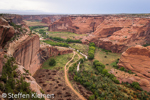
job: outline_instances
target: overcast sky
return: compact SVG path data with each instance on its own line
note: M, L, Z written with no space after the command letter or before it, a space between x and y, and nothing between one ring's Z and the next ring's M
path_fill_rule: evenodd
M127 13L150 13L150 0L0 0L0 13L7 13L26 14L110 14Z

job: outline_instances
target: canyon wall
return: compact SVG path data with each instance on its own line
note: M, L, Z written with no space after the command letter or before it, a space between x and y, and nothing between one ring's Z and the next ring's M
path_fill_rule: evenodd
M42 23L51 24L51 18L49 17L45 17L42 19Z
M4 18L0 17L0 76L2 73L3 64L3 60L4 50L3 49L7 41L9 41L14 34L15 32L14 28L11 26L10 27L8 23Z
M150 91L150 62L149 64L150 58L150 46L146 47L145 47L138 45L134 47L132 47L128 49L124 52L123 52L118 64L119 67L123 67L127 69L128 70L130 70L136 74L136 75L144 80L145 81L141 83L138 78L135 78L133 77L127 80L126 81L124 77L122 80L124 79L124 81L131 82L136 81L140 83L140 84L144 83L142 84L146 84L144 85L140 85L143 86L144 89Z
M48 30L51 31L66 31L75 33L80 34L84 34L94 32L97 26L98 25L102 22L104 18L101 16L89 16L91 17L87 16L78 16L80 17L74 16L71 16L67 17L63 17L57 21L56 21L51 25L50 25Z
M100 47L104 49L110 50L113 52L121 53L125 51L128 48L132 46L138 45L142 45L148 43L150 43L150 19L148 18L143 18L133 17L125 15L108 15L90 16L86 15L88 16L73 16L63 17L60 19L54 22L50 25L49 26L49 31L61 31L72 32L78 34L86 34L89 36L83 36L81 41L86 44L88 44L89 42L93 42L97 45L96 46Z
M20 62L21 65L25 67L26 70L29 70L30 73L33 74L35 73L37 69L39 69L41 63L40 62L40 56L39 52L40 46L39 36L35 35L31 36L29 36L23 41L15 48L13 49L15 49L13 55L16 59L17 62Z
M11 44L10 47L8 54L12 54L16 60L18 62L23 66L24 66L27 71L28 69L31 74L32 75L39 69L42 63L50 57L64 54L70 53L73 51L69 49L61 51L56 48L52 46L46 46L40 47L40 45L39 36L37 35L32 35L30 36L25 36L21 38L20 39L20 40L14 42L14 44Z
M11 14L4 14L2 15L6 18L4 19L11 19L12 22L16 24L23 23L23 20L21 15Z
M62 17L66 17L68 15L22 15L23 20L35 20L42 21L42 19L46 17L50 17L51 21L53 22L61 18Z
M90 42L95 42L97 46L101 47L105 49L111 50L113 52L117 52L119 53L124 51L129 47L137 45L144 45L142 44L150 43L150 19L144 18L139 18L121 17L115 17L111 16L107 18L96 28L96 31L92 33L93 37L92 38L88 37L87 40L88 38Z

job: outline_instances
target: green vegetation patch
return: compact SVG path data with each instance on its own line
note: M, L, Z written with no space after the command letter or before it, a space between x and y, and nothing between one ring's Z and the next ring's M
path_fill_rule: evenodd
M74 80L78 82L93 93L93 95L89 97L89 100L135 100L133 99L143 100L150 99L150 96L148 92L144 91L139 91L142 90L137 82L133 82L132 84L128 84L128 86L125 84L120 85L119 82L113 74L109 74L107 70L105 69L105 65L97 60L94 60L93 65L89 68L86 69L88 70L85 70L85 66L86 68L87 66L84 65L84 62L88 63L85 61L82 63L80 69L77 73L77 63L76 63L69 68L69 73L73 76ZM91 70L92 69L94 70ZM134 90L131 90L132 89Z
M69 45L70 47L78 50L83 53L83 54L88 55L89 45L77 43L70 43Z
M66 43L56 42L49 40L46 40L42 41L53 46L60 46L65 47L69 47L69 44Z
M64 68L64 67L69 60L71 60L71 59L73 55L73 53L69 53L69 54L60 55L55 57L52 57L45 61L42 66L42 68L47 69L54 69L58 67ZM49 63L51 59L52 58L54 58L56 62L56 65L54 66L50 66Z
M89 45L88 58L89 60L93 60L94 58L95 50L96 48L94 43L90 43Z
M103 63L106 67L106 69L110 70L112 67L113 69L112 64L112 63L116 61L117 59L121 57L121 54L119 53L106 52L102 49L97 47L95 51L95 59L93 60L97 60Z

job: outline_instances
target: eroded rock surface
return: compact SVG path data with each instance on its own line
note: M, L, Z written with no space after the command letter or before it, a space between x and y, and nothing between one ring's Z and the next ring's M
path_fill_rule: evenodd
M46 17L42 19L42 23L51 24L51 20L50 17Z
M49 31L67 31L79 34L84 34L94 32L97 26L103 21L103 17L95 16L96 17L92 16L94 17L90 16L91 17L85 16L70 16L68 17L63 17L59 20L55 21L52 25L49 26Z
M142 45L148 43L150 43L150 19L148 18L142 18L114 15L110 15L108 16L73 16L63 17L50 25L48 30L51 31L62 31L71 32L79 34L88 34L88 36L84 36L81 41L86 44L88 44L89 42L93 42L97 45L96 46L109 50L110 50L113 52L121 53L125 51L128 48L132 46L139 45L137 44Z
M139 81L138 81L141 86L144 86L142 85L147 86L143 88L149 91L150 91L149 82L150 84L150 62L149 64L150 58L150 46L146 47L145 47L138 45L134 47L132 47L128 49L124 52L123 52L118 64L120 68L121 67L124 67L129 70L130 70L136 74L137 74L138 77L143 78ZM135 80L132 78L130 78L134 80L131 81L133 81ZM134 79L137 80L139 78Z

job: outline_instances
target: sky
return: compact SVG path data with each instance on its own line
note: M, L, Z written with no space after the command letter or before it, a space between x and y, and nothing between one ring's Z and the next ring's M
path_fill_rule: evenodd
M6 13L25 14L114 14L131 13L150 13L150 8L149 3L150 5L150 0L0 0L0 13Z

